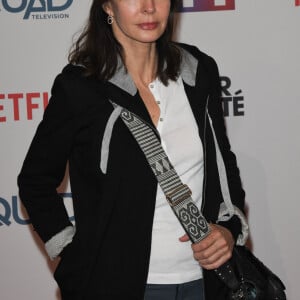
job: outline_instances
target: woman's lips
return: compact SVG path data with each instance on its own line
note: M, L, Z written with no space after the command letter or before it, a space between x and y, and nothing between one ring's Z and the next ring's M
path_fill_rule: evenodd
M144 30L153 30L157 28L158 24L157 22L149 22L147 23L142 23L138 24L139 27Z

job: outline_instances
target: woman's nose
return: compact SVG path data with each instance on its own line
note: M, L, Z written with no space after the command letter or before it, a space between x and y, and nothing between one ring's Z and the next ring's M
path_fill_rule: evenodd
M156 9L155 4L155 0L144 0L143 3L144 1L142 9L144 14L152 14L154 13Z

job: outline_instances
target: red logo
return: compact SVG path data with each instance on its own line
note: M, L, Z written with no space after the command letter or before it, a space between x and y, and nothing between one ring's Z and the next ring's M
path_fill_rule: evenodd
M207 11L228 10L234 10L235 8L235 0L182 0L180 1L179 10L181 12L190 12Z
M10 121L33 120L33 111L38 110L44 111L48 103L48 92L30 92L26 93L20 92L22 93L12 93L4 94L0 93L0 123L4 123Z
M295 4L296 6L300 6L300 0L295 0Z

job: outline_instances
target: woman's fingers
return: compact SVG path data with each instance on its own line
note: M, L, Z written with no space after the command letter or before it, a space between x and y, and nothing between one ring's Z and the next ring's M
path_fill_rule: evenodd
M184 235L178 239L180 240L178 241L185 242L190 241L190 239L186 233L185 235Z
M211 225L212 230L209 236L204 239L198 243L191 245L194 253L194 257L204 269L213 269L217 268L224 263L231 257L234 244L234 240L229 230L221 226L217 225Z
M214 253L214 254L207 258L202 258L198 260L199 263L203 268L208 269L215 269L219 267L231 258L232 253L231 252L226 250L227 249L222 249L218 251Z

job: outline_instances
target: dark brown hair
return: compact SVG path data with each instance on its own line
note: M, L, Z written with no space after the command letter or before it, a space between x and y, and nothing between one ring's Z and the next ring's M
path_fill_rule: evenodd
M91 7L88 21L83 31L73 45L69 54L69 62L73 64L80 64L86 66L86 76L95 76L102 81L109 80L114 74L117 68L118 56L123 57L122 53L123 51L122 47L113 34L111 26L107 22L107 16L102 7L106 0L94 0ZM156 41L158 57L157 75L162 82L167 85L169 80L176 80L178 76L180 67L181 57L180 51L171 41L174 28L174 17L177 0L171 0L170 13L166 29L162 36Z

